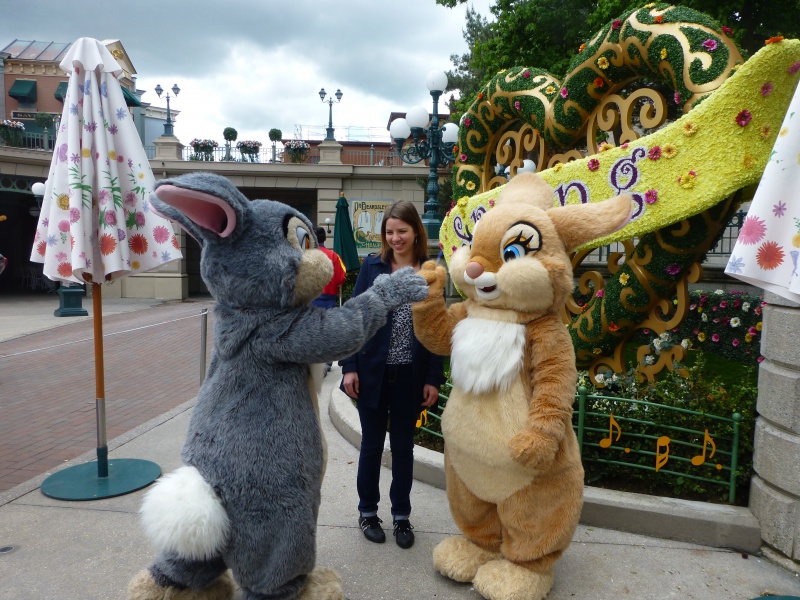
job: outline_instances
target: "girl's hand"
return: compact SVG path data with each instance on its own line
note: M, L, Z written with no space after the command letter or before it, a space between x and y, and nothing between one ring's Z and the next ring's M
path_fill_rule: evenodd
M343 379L343 387L347 395L355 399L359 398L358 397L359 385L359 378L357 372L349 372L344 374Z
M430 407L437 401L439 394L438 388L430 384L426 384L423 389L423 396L424 400L422 406L426 407Z

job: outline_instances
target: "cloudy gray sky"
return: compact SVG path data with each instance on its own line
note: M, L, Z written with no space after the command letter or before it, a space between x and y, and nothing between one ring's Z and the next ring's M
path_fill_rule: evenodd
M146 90L142 100L165 107L152 90L160 83L165 90L177 83L182 92L169 105L180 112L174 131L185 145L194 137L211 138L223 143L222 131L227 125L236 128L241 139L253 139L269 144L267 132L274 127L281 129L285 138L294 137L297 126L306 126L302 134L320 140L328 123L328 105L321 103L318 94L322 86L330 94L341 88L343 100L332 107L337 139L364 139L369 134L389 140L385 128L391 111L404 111L414 105L433 106L424 81L430 69L450 70L450 55L466 51L463 34L465 7L447 9L430 0L142 0L132 3L102 0L23 0L7 11L0 29L0 48L16 39L67 42L83 37L121 40L138 73L137 88ZM488 17L491 0L472 0L476 11Z

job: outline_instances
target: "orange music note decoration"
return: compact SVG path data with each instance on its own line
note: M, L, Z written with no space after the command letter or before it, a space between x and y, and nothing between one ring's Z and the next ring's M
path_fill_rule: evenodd
M669 456L669 446L671 439L667 436L662 436L658 438L656 446L656 464L655 471L657 472L668 462Z
M691 463L695 466L700 466L704 464L706 460L706 450L709 444L711 447L711 452L707 459L713 458L716 450L716 446L714 441L709 434L707 428L705 431L703 445L703 450L702 454L696 456L691 459Z
M612 435L613 428L616 428L617 434L615 441L619 440L622 432L621 428L618 423L613 416L613 414L610 414L609 433L608 438L603 438L599 443L600 448L607 448L611 447L613 434Z

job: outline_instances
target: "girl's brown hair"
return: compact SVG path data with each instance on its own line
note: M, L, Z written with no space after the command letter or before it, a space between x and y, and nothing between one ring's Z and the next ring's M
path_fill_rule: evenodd
M426 260L428 252L427 243L427 236L420 217L416 209L412 203L406 200L399 200L390 204L385 211L381 225L381 242L382 246L381 255L382 260L389 263L393 258L393 251L387 242L386 235L386 224L388 219L393 218L401 220L411 226L415 233L413 249L413 257L415 262L420 264Z

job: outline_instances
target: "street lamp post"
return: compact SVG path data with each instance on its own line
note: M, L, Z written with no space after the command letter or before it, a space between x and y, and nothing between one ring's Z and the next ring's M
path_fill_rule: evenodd
M324 141L335 141L334 134L334 129L332 125L332 104L340 102L343 95L340 89L337 89L335 96L336 100L332 95L326 102L326 92L324 88L321 88L319 95L322 102L329 104L329 123L326 131L327 135Z
M412 107L407 113L405 119L401 118L394 120L390 127L390 134L395 142L398 154L403 162L413 165L429 158L429 173L426 191L427 197L422 218L429 239L438 239L442 221L439 209L439 200L438 167L447 165L455 160L453 149L458 137L458 126L450 122L439 128L438 107L438 99L447 87L447 76L442 71L432 71L427 76L426 83L433 101L433 112L429 122L428 112L424 107L418 106ZM410 135L414 143L403 148Z
M164 136L174 137L173 126L170 109L170 96L168 91L166 95L167 109L167 120L164 126ZM160 99L164 90L158 83L155 89L155 91ZM171 89L176 98L181 89L175 83Z

